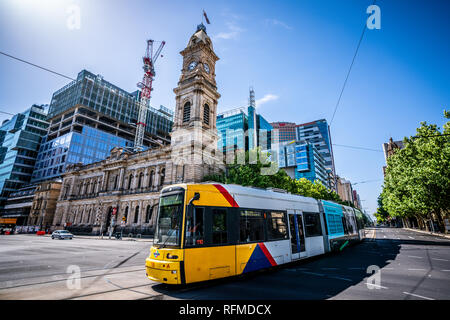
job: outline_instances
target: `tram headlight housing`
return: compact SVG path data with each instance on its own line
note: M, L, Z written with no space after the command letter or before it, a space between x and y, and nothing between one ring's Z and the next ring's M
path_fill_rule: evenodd
M168 253L166 257L168 258L166 259L178 259L178 256L177 255L173 255L169 253Z

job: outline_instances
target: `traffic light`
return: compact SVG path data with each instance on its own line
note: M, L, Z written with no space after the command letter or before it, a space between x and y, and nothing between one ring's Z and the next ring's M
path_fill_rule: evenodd
M122 218L122 221L126 222L127 219L124 215Z

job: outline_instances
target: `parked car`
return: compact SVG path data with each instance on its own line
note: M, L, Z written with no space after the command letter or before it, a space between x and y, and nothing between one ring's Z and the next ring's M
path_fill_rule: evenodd
M73 238L73 234L66 230L57 230L52 233L52 239L56 239L54 238L61 239L71 239Z

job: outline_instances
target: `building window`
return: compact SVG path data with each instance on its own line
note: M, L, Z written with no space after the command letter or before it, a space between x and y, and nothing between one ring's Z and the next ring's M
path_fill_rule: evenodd
M152 214L151 206L149 204L146 209L146 215L145 222L148 223L150 222Z
M138 185L139 190L142 186L142 183L144 176L145 175L141 172L139 176Z
M204 106L204 112L203 116L204 122L206 125L209 125L210 113L210 109L208 105L206 103Z
M128 184L128 188L130 191L131 187L133 176L132 174L129 175Z
M155 173L154 171L151 171L150 176L149 183L149 187L152 187L153 185L153 184Z
M161 170L160 179L160 186L162 186L164 184L165 172L165 168Z
M134 221L134 223L138 223L139 211L140 207L138 205L135 210Z
M189 122L190 118L191 105L190 102L186 102L185 106L184 104L183 113L183 123L188 122Z

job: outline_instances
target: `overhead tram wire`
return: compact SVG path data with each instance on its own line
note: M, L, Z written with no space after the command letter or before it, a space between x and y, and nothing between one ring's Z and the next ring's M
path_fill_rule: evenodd
M348 71L344 82L338 99L334 110L333 115L330 122L330 128L334 119L337 109L339 105L345 88L351 71L357 55L366 30L366 24L365 22L363 30L360 37L357 47ZM374 0L373 4L371 5L375 5L376 1L377 0Z
M16 57L0 51L0 54L19 61L24 63L35 67L43 70L54 74L59 76L63 77L72 81L76 81L76 79L70 77L55 71L49 69L35 64L30 62Z
M356 146L343 145L339 144L333 144L335 143L331 144L334 146L350 148L355 149L365 150L369 151L378 152L382 152L384 151L380 150L368 148Z

